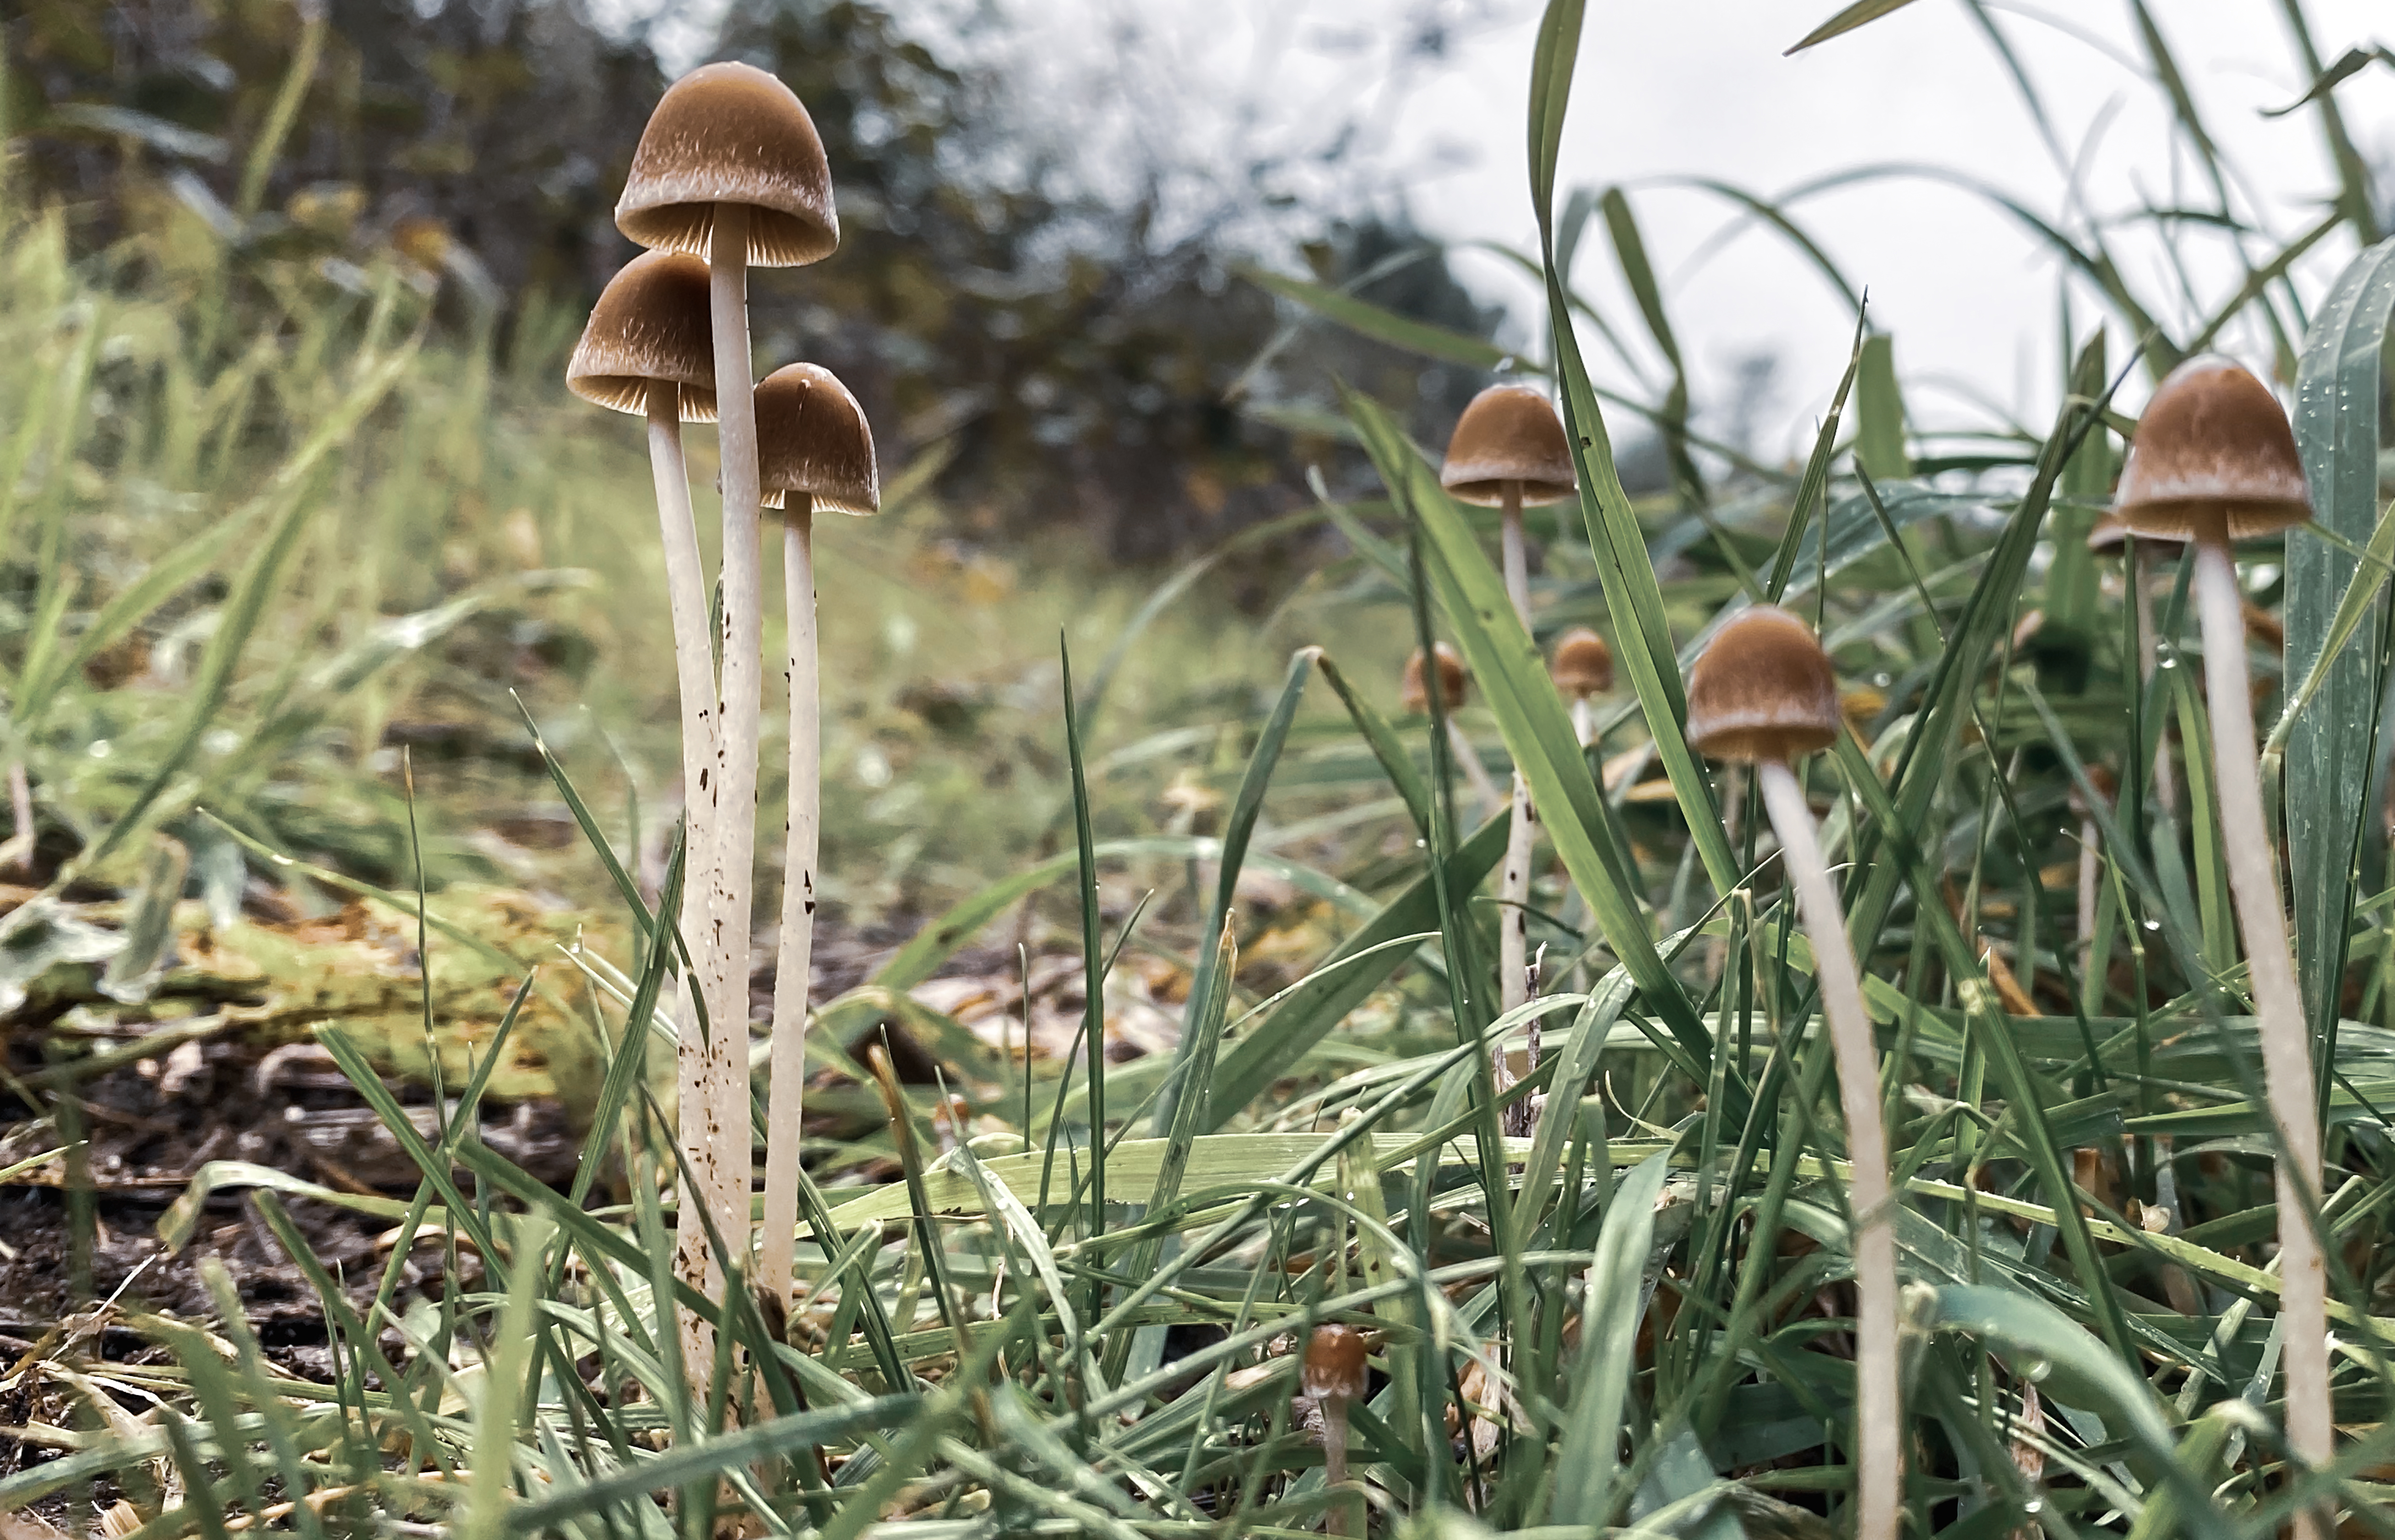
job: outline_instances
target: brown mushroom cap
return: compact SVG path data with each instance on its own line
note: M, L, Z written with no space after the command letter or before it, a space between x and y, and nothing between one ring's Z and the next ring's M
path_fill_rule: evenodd
M1309 1338L1302 1366L1302 1387L1306 1395L1316 1400L1351 1401L1361 1399L1368 1386L1366 1347L1361 1334L1346 1325L1332 1323L1317 1327Z
M1564 426L1554 405L1539 392L1524 386L1500 384L1482 391L1466 406L1452 432L1441 473L1442 485L1461 501L1485 506L1501 505L1508 484L1518 485L1521 503L1531 506L1552 503L1577 496L1576 471Z
M1613 660L1608 646L1598 633L1587 627L1575 627L1564 633L1555 646L1550 675L1560 692L1574 698L1585 698L1611 689L1614 677Z
M592 311L566 370L567 386L575 394L615 410L641 415L646 411L648 389L653 381L669 381L679 386L679 417L685 421L712 421L716 417L708 267L698 259L679 253L650 251L636 257L611 279Z
M1709 757L1740 761L1789 760L1824 749L1836 739L1841 722L1833 667L1809 625L1777 605L1756 605L1740 613L1719 630L1693 667L1688 680L1687 735L1691 747Z
M796 363L774 371L754 388L762 503L767 507L784 508L790 494L811 495L814 508L862 515L879 511L878 469L869 428L853 396L831 372L810 363Z
M1444 710L1453 711L1464 703L1468 677L1461 657L1449 644L1443 642L1434 644ZM1422 653L1417 648L1408 658L1401 679L1400 698L1404 710L1412 714L1425 714L1429 709L1429 698L1425 684Z
M2113 504L2131 535L2193 539L2214 530L2232 540L2269 535L2310 519L2310 505L2301 460L2286 414L2266 384L2234 362L2217 355L2202 355L2179 365L2161 383L2140 419Z
M645 127L615 215L623 234L645 246L707 256L717 204L745 204L750 208L747 261L753 266L795 266L819 260L836 249L840 239L830 174L820 139L803 104L779 79L750 65L727 61L704 66L681 78L665 93Z

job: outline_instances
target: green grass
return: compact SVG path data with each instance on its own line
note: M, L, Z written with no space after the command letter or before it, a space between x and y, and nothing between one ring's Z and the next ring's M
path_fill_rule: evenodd
M0 1505L122 1492L152 1540L238 1517L305 1532L708 1534L739 1510L760 1533L1835 1533L1845 1516L1851 1352L1844 1169L1826 1044L1812 1029L1809 962L1744 784L1689 753L1678 727L1685 662L1741 594L1812 614L1850 681L1855 733L1808 769L1879 1031L1901 1209L1910 1504L1916 1533L2273 1535L2300 1502L2382 1533L2394 1266L2395 946L2382 841L2382 710L2395 636L2377 593L2387 542L2378 411L2395 250L2352 187L2337 213L2365 250L2329 294L2265 256L2212 313L2169 333L2094 239L2063 252L2108 311L2072 332L2056 420L2043 430L1952 439L1912 428L1887 353L1859 336L1856 365L1800 471L1738 466L1689 426L1685 392L1638 404L1601 395L1560 330L1551 369L1580 439L1583 497L1555 523L1534 593L1537 638L1514 620L1488 555L1493 520L1455 505L1382 406L1345 404L1384 496L1324 510L1355 551L1261 622L1239 621L1197 576L1161 604L1038 552L943 555L940 510L894 495L883 520L826 531L827 866L833 895L862 912L949 906L863 985L822 1003L817 1058L847 1071L849 1135L819 1148L801 1268L808 1294L778 1343L752 1303L683 1299L741 1342L759 1372L695 1388L672 1329L655 1105L642 1094L663 954L588 842L516 870L469 834L496 807L563 794L497 751L417 770L425 869L552 884L617 916L574 998L614 1070L587 1132L633 1178L617 1192L560 1194L468 1136L462 1109L427 1137L369 1070L369 1044L319 1034L417 1159L414 1201L284 1188L432 1230L485 1259L482 1289L411 1312L394 1268L365 1316L309 1255L270 1184L247 1198L322 1292L337 1351L329 1383L284 1377L250 1339L236 1307L198 1325L135 1315L163 1354L109 1365L141 1418L0 1481ZM470 742L523 742L506 692L523 693L588 821L628 861L663 822L670 677L629 424L567 409L554 347L519 339L512 356L417 340L423 303L393 270L352 299L282 279L288 311L249 351L215 345L221 270L165 221L108 261L69 263L56 219L19 217L0 255L9 741L76 840L69 873L135 886L161 839L211 858L205 808L407 912L417 872L406 803L378 756L387 724L458 723ZM2283 611L2283 830L2322 1079L2340 1420L2350 1437L2336 1468L2294 1477L2281 1456L2273 1365L2271 1159L2190 669L2141 680L2117 576L2084 551L2129 424L2110 404L2127 371L2152 371L2231 323L2283 337L2322 529L2247 564L2256 603ZM1553 844L1532 940L1548 946L1528 1139L1498 1135L1488 1045L1517 1040L1527 1013L1492 1020L1488 892L1502 837L1446 779L1443 739L1386 715L1395 661L1434 630L1461 647L1478 683L1464 723L1533 786ZM1027 895L1045 896L1040 940L1096 977L1149 961L1178 969L1188 1001L1179 1051L1117 1061L1001 1053L905 995ZM1555 0L1532 60L1532 184L1547 253L1598 212L1667 348L1666 298L1650 279L1626 197L1555 208L1581 6ZM1296 1391L1295 1346L1339 1319L1370 1334L1375 1383L1354 1414L1357 1488L1327 1491ZM1606 754L1652 746L1647 777L1608 794L1578 750L1538 642L1577 622L1611 636L1626 684L1607 717ZM933 1046L975 1135L945 1149L931 1089L847 1060L886 1018ZM2098 819L2101 902L2081 935L2074 894L2080 832L2065 803L2089 765L2125 789ZM1449 360L1475 347L1289 279L1283 296L1383 339ZM1622 494L1604 427L1650 422L1678 468L1673 492ZM1275 919L1239 902L1241 870L1271 871L1306 899ZM2165 721L2184 724L2176 816L2147 783ZM113 685L86 664L138 631L154 672ZM430 949L485 947L436 896ZM2173 651L2192 645L2181 588L2156 610ZM458 1067L465 1109L487 1089L496 1045Z

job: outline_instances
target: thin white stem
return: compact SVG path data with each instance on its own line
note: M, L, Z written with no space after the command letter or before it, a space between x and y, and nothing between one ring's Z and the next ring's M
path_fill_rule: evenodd
M1503 485L1501 534L1503 582L1517 617L1528 629L1530 617L1527 572L1527 556L1521 498L1521 483L1509 481Z
M679 418L679 387L655 380L648 386L648 434L673 637L680 708L685 833L684 876L679 925L699 968L706 954L706 896L712 887L716 843L710 783L716 757L715 724L719 696L712 663L704 564L697 545ZM677 992L675 1016L681 1042L677 1054L679 1139L701 1194L686 1194L679 1212L678 1259L684 1280L709 1294L716 1281L714 1264L697 1215L716 1178L706 1053L697 1026L696 1012L686 988ZM703 1324L686 1312L682 1321L685 1355L695 1365L710 1352Z
M1530 992L1528 978L1528 905L1536 837L1536 819L1525 779L1517 769L1512 777L1509 839L1500 876L1499 899L1501 1009L1509 1011L1527 1002ZM1502 550L1504 583L1516 615L1527 631L1530 624L1520 484L1510 480L1503 485ZM1512 1082L1500 1049L1495 1083L1502 1092Z
M2131 538L2126 570L2137 610L2139 636L2141 685L2150 682L2158 665L2158 646L2152 593L2152 572L2142 544ZM2178 805L2175 771L2169 750L2170 735L2168 711L2157 731L2152 777L2155 799L2165 813L2177 816Z
M1829 1031L1846 1128L1858 1304L1856 1341L1858 1388L1855 1445L1858 1468L1856 1540L1896 1540L1901 1520L1901 1419L1898 1359L1899 1334L1895 1234L1876 1046L1840 903L1820 852L1816 825L1796 777L1786 762L1772 760L1756 764L1759 786L1814 958L1823 1019Z
M2093 818L2082 818L2079 829L2080 848L2077 876L2077 933L2080 942L2083 970L2092 965L2099 890L2098 829Z
M1452 714L1446 718L1451 750L1486 816L1505 805L1507 801L1498 790L1478 753Z
M1577 741L1582 750L1589 748L1594 740L1595 724L1593 702L1589 697L1581 697L1574 699L1571 705L1570 713Z
M747 206L722 203L715 207L710 245L711 325L718 402L722 515L722 657L715 760L708 782L716 821L712 880L704 895L703 954L697 959L709 1020L702 1131L708 1157L699 1168L704 1203L731 1245L747 1252L750 1150L747 1064L748 946L750 934L756 768L761 707L761 605L758 550L759 473L746 300ZM678 1259L686 1279L712 1274L704 1230L694 1204L685 1206L678 1235ZM711 1371L711 1355L689 1361L692 1375Z
M1346 1482L1349 1426L1347 1402L1344 1397L1324 1397L1320 1407L1323 1419L1324 1477L1326 1486L1335 1488ZM1327 1512L1326 1533L1343 1536L1345 1530L1343 1507L1334 1506Z
M798 1206L802 1106L819 835L820 715L815 583L812 555L812 498L793 493L783 523L789 691L788 816L772 1031L760 1286L768 1294L789 1304Z
M2293 1452L2316 1466L2330 1460L2334 1450L2324 1254L2304 1207L2320 1190L2322 1162L2309 1031L2299 994L2260 790L2240 592L2231 554L2224 539L2204 539L2197 544L2193 582L2203 647L2222 845L2246 956L2268 1101L2289 1159L2274 1162L2283 1284L2281 1302L2287 1431ZM2299 1515L2297 1536L2326 1533L2318 1514Z

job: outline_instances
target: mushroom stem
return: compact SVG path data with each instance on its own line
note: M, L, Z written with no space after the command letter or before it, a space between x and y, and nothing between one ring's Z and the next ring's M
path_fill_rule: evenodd
M1528 973L1528 904L1536 836L1536 820L1526 781L1517 768L1512 777L1509 838L1500 878L1500 1009L1508 1012L1527 1002L1530 993ZM1502 554L1504 584L1518 619L1527 631L1530 623L1520 482L1509 480L1502 485ZM1501 1092L1512 1082L1501 1046L1497 1052L1496 1084Z
M679 387L672 382L652 380L646 389L649 448L657 502L680 702L684 813L685 879L681 925L686 944L702 940L705 898L715 845L715 819L708 789L716 749L713 738L718 697L708 634L708 609L703 561L697 545L679 418ZM686 993L678 1002L677 1016L687 1046L678 1056L678 1084L684 1144L695 1171L705 1172L702 1132L707 1085L695 1011Z
M1901 1518L1901 1420L1898 1368L1898 1306L1895 1240L1876 1047L1839 900L1820 851L1813 816L1793 770L1783 759L1764 759L1755 767L1763 801L1781 848L1783 863L1813 954L1822 1015L1829 1032L1847 1134L1857 1294L1857 1540L1896 1540Z
M2322 1162L2311 1057L2260 790L2240 591L2227 538L2218 532L2196 543L2193 582L2203 648L2217 800L2229 881L2246 952L2267 1096L2287 1159L2274 1163L2282 1269L2281 1303L2288 1439L2293 1451L2306 1462L2323 1465L2333 1454L2325 1266L2322 1246L2309 1219L2307 1197L2317 1199ZM2307 1512L2296 1526L2298 1538L2326 1533L2316 1513Z
M1324 1475L1326 1487L1336 1488L1346 1482L1349 1433L1348 1407L1346 1398L1333 1395L1321 1398L1323 1424ZM1334 1535L1345 1535L1345 1518L1343 1507L1334 1504L1326 1514L1326 1533Z
M1449 744L1468 782L1486 813L1492 813L1506 803L1498 791L1479 754L1453 715L1446 717Z
M819 832L820 719L815 589L812 553L812 495L792 492L784 516L784 549L789 688L788 817L772 1031L760 1285L772 1297L789 1303L798 1203L802 1103Z
M653 379L647 387L648 438L660 524L680 702L684 813L684 884L680 924L685 945L694 949L695 983L714 1021L712 1002L707 998L705 918L716 843L710 770L718 753L714 732L718 695L712 664L703 563L697 545L679 418L679 386ZM715 1182L708 1056L693 1002L686 992L676 1001L675 1017L681 1035L676 1068L681 1144L701 1193L686 1194L678 1221L677 1253L682 1277L704 1293L711 1293L717 1275L697 1211ZM695 1317L684 1313L684 1348L694 1365L708 1352L708 1334Z
M2079 854L2077 878L2077 934L2080 943L2083 971L2092 965L2099 890L2098 828L2091 816L2082 818L2079 828Z
M750 1148L747 1064L748 989L757 750L761 708L761 603L759 566L759 471L746 299L748 209L744 204L717 204L710 236L711 325L717 392L722 494L722 653L716 753L710 785L716 820L715 851L707 893L702 970L710 1026L707 1049L706 1154L692 1154L707 1188L706 1201L728 1241L747 1251ZM685 1264L692 1250L706 1252L707 1241L693 1205L684 1209L681 1239Z
M2150 684L2157 667L2158 648L2151 588L2151 573L2143 543L2130 537L2125 568L2137 612L2139 635L2141 685ZM2153 793L2163 811L2176 816L2178 804L2174 771L2169 750L2169 726L2166 719L2157 733L2152 775Z
M1589 698L1583 697L1573 699L1570 713L1577 741L1582 750L1588 749L1595 738L1595 725L1594 706Z

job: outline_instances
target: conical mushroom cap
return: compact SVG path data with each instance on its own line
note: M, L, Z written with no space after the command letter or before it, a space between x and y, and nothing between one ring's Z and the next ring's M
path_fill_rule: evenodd
M811 495L814 510L869 515L879 511L878 473L869 427L853 395L831 372L813 364L796 363L773 372L755 387L755 403L762 501L767 507L785 507L790 495Z
M1453 711L1464 703L1468 677L1460 656L1443 641L1434 645L1444 710ZM1400 697L1403 708L1409 713L1423 714L1429 710L1429 698L1424 678L1423 655L1418 648L1409 657L1401 676Z
M1496 385L1484 390L1469 403L1452 432L1441 473L1442 485L1460 500L1484 506L1502 505L1507 483L1518 484L1524 506L1550 504L1577 495L1576 472L1564 426L1554 405L1537 391L1518 385Z
M2115 498L2114 510L2137 537L2191 539L2216 528L2230 540L2261 537L2309 520L2310 505L2301 461L2285 412L2265 384L2235 362L2217 355L2202 355L2181 364L2161 383L2140 419Z
M1332 1400L1353 1401L1361 1399L1368 1385L1366 1347L1361 1334L1344 1324L1330 1323L1316 1328L1309 1338L1302 1366L1302 1387L1305 1394L1318 1401Z
M828 257L840 242L831 179L821 140L802 102L777 78L748 64L726 62L703 66L677 81L663 96L642 133L615 216L620 231L640 245L707 257L717 204L745 204L750 210L747 261L753 266L800 266Z
M1708 757L1741 761L1789 760L1824 749L1835 740L1841 723L1833 667L1809 625L1777 605L1756 605L1740 613L1719 630L1692 669L1688 682L1687 734L1690 746Z
M680 386L679 417L685 421L712 421L716 417L708 267L694 256L651 250L635 258L611 279L594 308L568 365L565 380L573 393L614 410L644 415L650 383L665 380Z
M1559 692L1574 698L1584 698L1610 690L1614 679L1613 660L1608 647L1597 631L1585 627L1576 627L1565 632L1556 644L1550 673Z

